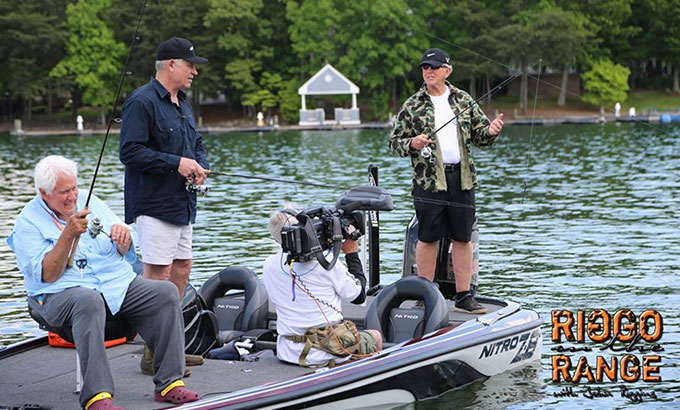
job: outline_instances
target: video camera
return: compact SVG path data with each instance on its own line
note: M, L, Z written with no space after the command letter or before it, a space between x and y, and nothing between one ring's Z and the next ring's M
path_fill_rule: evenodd
M336 208L313 207L306 209L295 215L299 223L281 228L282 248L288 255L287 264L292 261L305 262L316 259L324 269L329 270L333 267L338 257L343 239L349 239L356 240L365 233L365 220L363 211L367 210L382 211L391 211L393 207L391 196L385 189L375 186L361 186L347 191L336 201ZM333 258L330 262L325 258L323 251L333 248ZM351 233L347 230L351 224L356 230Z

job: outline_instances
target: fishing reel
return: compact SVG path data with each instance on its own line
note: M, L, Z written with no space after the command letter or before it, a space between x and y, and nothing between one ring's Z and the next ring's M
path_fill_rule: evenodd
M208 193L209 189L209 187L205 185L197 185L192 182L193 181L188 181L187 185L186 186L186 190L191 193L195 193L198 195L204 196Z
M89 234L90 234L91 238L95 239L100 233L104 233L105 235L110 237L110 235L103 230L103 225L102 227L101 219L98 217L94 217L91 221L87 229Z
M423 147L420 151L420 154L422 158L429 160L430 163L434 163L434 157L433 157L431 148L429 146L425 146L427 147Z

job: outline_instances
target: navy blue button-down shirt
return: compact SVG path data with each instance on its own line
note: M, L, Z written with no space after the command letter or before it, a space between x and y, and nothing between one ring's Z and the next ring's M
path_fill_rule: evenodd
M177 225L195 224L196 208L196 194L188 192L185 187L186 179L177 171L181 157L194 159L205 169L209 168L201 136L198 131L190 104L181 89L178 93L179 107L172 102L170 92L166 90L160 82L154 78L147 84L137 89L128 98L122 108L123 117L119 148L120 161L125 165L125 223L133 223L138 215L147 215Z

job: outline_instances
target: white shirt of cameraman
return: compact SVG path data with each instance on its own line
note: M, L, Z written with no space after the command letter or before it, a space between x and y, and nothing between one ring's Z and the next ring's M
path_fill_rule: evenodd
M286 264L286 255L280 249L277 253L267 258L263 268L263 281L270 300L276 308L277 318L277 331L279 335L277 342L277 357L284 361L297 364L304 345L287 339L281 335L303 335L308 328L328 325L320 310L319 305L330 322L335 323L342 321L341 300L353 301L361 292L361 283L351 274L340 260L328 272L315 261L300 263L294 261L292 268L300 284L321 303L318 304L307 294L291 281L290 266ZM350 358L339 358L320 350L312 349L305 359L308 364L320 364L332 359L342 362Z

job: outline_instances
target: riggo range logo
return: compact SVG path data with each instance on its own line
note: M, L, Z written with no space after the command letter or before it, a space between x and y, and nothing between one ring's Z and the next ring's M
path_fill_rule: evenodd
M661 314L654 310L645 310L637 316L631 309L622 309L615 311L613 315L603 308L588 312L578 310L575 314L568 310L555 310L551 312L552 325L551 340L558 345L550 349L557 353L551 357L552 373L552 383L568 382L575 385L586 384L581 396L591 399L619 395L635 402L658 399L655 392L641 389L632 390L625 384L642 382L657 383L663 381L660 372L663 348L659 342L663 334L663 319ZM597 355L594 363L589 363L586 356L569 356L563 353L590 352L594 349L586 345L587 341L594 343L603 354ZM552 393L556 397L580 397L570 385L559 392ZM588 385L607 382L622 383L614 391ZM562 341L570 342L573 346L563 347Z

